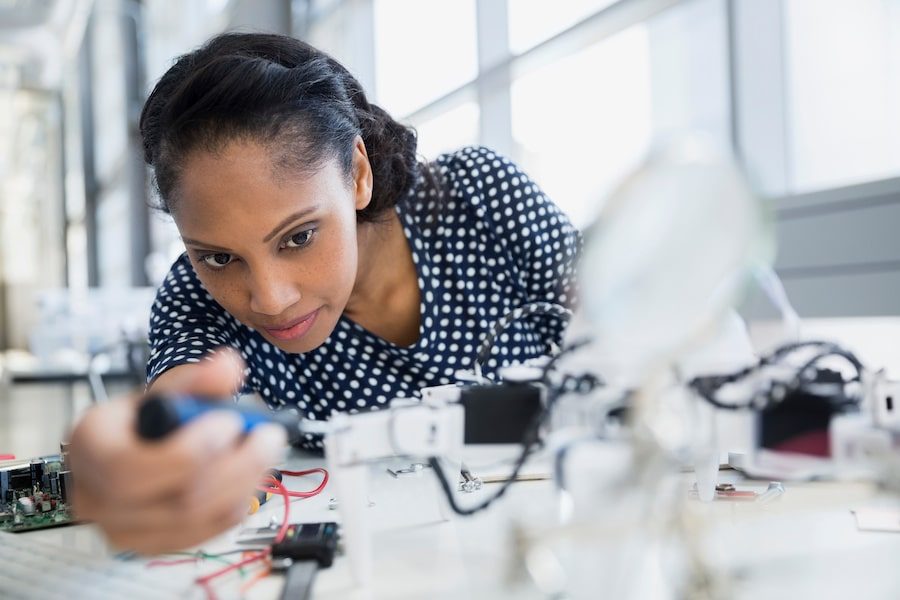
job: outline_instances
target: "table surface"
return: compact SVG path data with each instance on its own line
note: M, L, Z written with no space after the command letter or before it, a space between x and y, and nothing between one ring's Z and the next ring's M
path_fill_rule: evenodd
M68 383L87 380L89 374L89 361L85 356L65 362L48 363L41 360L24 352L16 351L7 353L0 352L0 374L12 383L21 384ZM96 373L106 380L116 380L135 379L135 373L121 366L103 365Z
M568 527L559 526L560 495L550 481L519 482L499 503L473 517L444 519L438 487L429 469L395 479L386 470L409 465L410 460L399 458L371 464L369 521L373 530L375 579L364 589L353 584L347 559L339 556L332 567L318 573L313 599L547 598L563 585L571 598L673 598L690 571L692 548L709 565L713 585L723 598L900 598L900 574L895 567L900 551L900 533L858 532L851 509L876 503L898 506L898 498L880 494L867 483L786 483L787 492L778 500L767 504L720 500L707 504L685 499L682 524L695 533L693 545L657 533L661 530L652 496L642 508L624 498L597 507L592 522ZM112 553L94 526L83 525L22 534L34 539L92 553ZM238 575L223 579L215 586L217 598L278 599L283 579L275 574L264 579L241 597ZM340 521L339 511L328 508L333 488L330 484L318 497L291 502L292 522ZM239 529L262 526L284 511L280 498L274 498L240 527L202 545L207 553L233 549ZM222 566L209 561L195 565L157 568L169 577L183 579L187 589L194 578ZM297 453L283 467L294 470L323 466L323 459ZM722 472L719 479L761 492L767 482L743 482L735 472ZM310 489L318 483L317 475L306 478L284 477L289 489ZM686 498L692 475L677 475L676 492ZM535 540L525 562L516 559L525 538ZM629 514L652 515L635 528ZM472 500L497 488L492 484L470 495ZM204 598L196 586L188 597ZM469 466L478 473L478 460L469 460Z

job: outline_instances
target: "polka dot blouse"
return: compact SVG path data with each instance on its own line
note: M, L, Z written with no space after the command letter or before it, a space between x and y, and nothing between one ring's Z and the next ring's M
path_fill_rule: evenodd
M453 382L458 369L471 369L480 344L497 320L517 308L535 300L570 305L574 291L574 265L581 237L565 216L513 163L483 147L469 147L439 157L432 165L431 178L420 174L410 192L396 207L416 266L421 299L419 340L410 346L399 346L380 338L343 315L330 336L320 347L301 355L283 352L225 311L203 288L185 254L177 260L159 290L151 313L148 381L179 364L197 362L216 347L231 346L239 351L247 363L244 393L258 393L270 408L290 410L310 419L326 419L334 411L375 410L395 398L417 396L419 388ZM496 340L483 372L491 377L500 366L547 354L550 343L560 343L564 324L554 317L535 316L511 323ZM320 441L310 437L306 444L319 447Z

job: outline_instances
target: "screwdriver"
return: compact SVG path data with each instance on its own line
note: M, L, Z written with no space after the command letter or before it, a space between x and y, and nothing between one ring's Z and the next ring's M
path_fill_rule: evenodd
M243 419L243 434L249 433L254 427L264 423L274 423L282 426L287 433L289 443L293 444L298 443L303 432L301 426L302 420L296 415L286 412L267 411L202 396L177 394L152 394L143 401L138 411L137 420L137 434L147 440L157 440L162 439L181 426L206 413L225 410L237 413Z
M264 504L273 496L272 492L264 491L258 488L249 501L248 514L255 514L263 504ZM277 480L279 482L283 482L283 476L280 470L272 468L266 471L265 479L268 480L270 478Z

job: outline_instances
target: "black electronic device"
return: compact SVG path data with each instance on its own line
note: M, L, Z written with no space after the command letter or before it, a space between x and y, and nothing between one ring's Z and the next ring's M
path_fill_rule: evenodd
M463 387L460 393L460 403L465 407L464 441L467 444L520 444L542 408L542 387L532 383L502 383L498 384L477 384Z
M309 598L313 582L318 569L330 567L333 561L338 541L338 525L334 522L322 522L318 523L294 524L288 527L285 538L271 546L271 552L273 569L285 570L285 582L281 596L282 600L305 600Z
M816 369L802 388L789 390L781 401L767 406L757 414L757 442L760 447L776 451L796 453L822 457L831 457L829 429L830 423L835 416L849 412L859 412L858 403L846 395L841 374L828 369Z
M331 566L336 551L338 539L338 525L334 522L322 522L318 523L294 524L289 527L283 540L272 545L271 551L273 559L289 559L294 562L312 560L316 561L320 567L326 568Z

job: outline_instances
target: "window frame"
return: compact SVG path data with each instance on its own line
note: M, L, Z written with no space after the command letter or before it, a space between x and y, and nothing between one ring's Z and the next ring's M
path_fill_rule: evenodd
M854 264L842 263L835 247L815 234L821 216L837 212L870 211L870 223L875 226L879 207L900 204L900 176L814 192L796 193L790 192L789 116L787 108L785 0L720 0L724 6L727 52L728 141L755 189L772 207L783 257L806 244L822 245L822 252L832 253L832 265L812 268L775 261L789 292L808 287L810 274L816 272L824 287L832 277L835 288L830 298L816 298L814 294L797 294L800 315L823 316L868 316L900 313L883 303L855 301L860 289L849 289L845 282L848 272L877 272L897 283L887 286L900 296L900 261L862 260ZM508 36L508 0L476 0L476 28L478 43L478 76L400 118L414 125L424 123L475 98L480 107L479 142L511 156L513 151L510 84L522 75L605 40L631 26L646 22L664 11L688 4L691 0L621 0L603 8L519 54L511 53ZM325 13L352 6L373 27L372 0L331 0ZM869 227L862 226L845 234L862 247L869 243ZM374 81L374 64L366 64L359 74L362 81ZM315 8L306 12L306 25L315 24ZM303 4L316 5L316 0L308 0ZM760 37L759 30L773 34ZM761 312L749 310L748 317ZM900 237L896 253L900 257Z

